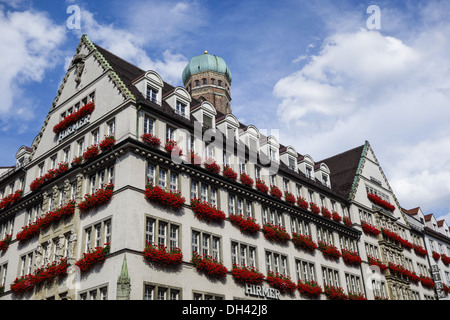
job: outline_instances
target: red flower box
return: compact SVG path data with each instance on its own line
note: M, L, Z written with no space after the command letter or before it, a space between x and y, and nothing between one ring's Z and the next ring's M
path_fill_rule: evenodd
M297 205L301 208L307 210L309 206L308 202L302 197L297 197Z
M380 231L374 226L362 220L361 221L361 226L365 234L374 236L378 236L380 233Z
M67 275L67 271L68 265L66 259L62 259L58 262L56 261L44 267L37 269L33 274L29 274L24 276L20 278L16 278L14 282L10 285L11 291L15 294L22 295L33 290L34 287L40 285L46 281L51 281L57 277L62 277Z
M388 268L388 266L387 266L378 259L374 258L369 255L368 254L368 259L369 265L378 266L381 272L384 273Z
M361 293L349 292L348 296L348 300L352 300L363 301L367 300L364 295L364 294L360 292Z
M83 161L83 156L77 156L73 158L71 165L73 167L77 165L80 165Z
M432 251L432 256L435 261L438 261L440 258L441 257L439 253L435 251Z
M143 252L143 257L147 260L159 266L167 268L175 268L181 265L183 256L180 248L174 248L169 250L166 246L162 245L147 244L147 245Z
M330 211L325 207L322 206L321 209L322 216L328 219L331 219L331 215L332 216Z
M181 156L182 154L182 150L181 148L177 146L177 142L172 140L168 140L166 143L164 149L165 147L166 152L170 153L171 155L178 156L176 155Z
M413 243L413 248L415 252L417 255L425 257L427 255L427 251L422 247L418 245L414 244Z
M269 190L269 189L263 180L259 179L256 179L256 189L261 192L267 194Z
M315 299L319 298L323 291L322 289L316 281L310 280L305 281L299 280L297 286L299 291L302 296L311 299Z
M405 241L403 238L402 238L397 234L396 233L389 230L385 228L381 228L383 229L381 230L385 238L393 241L400 245L404 245Z
M13 205L15 203L20 200L23 194L23 190L17 190L16 192L5 197L0 201L0 210L1 210L8 207Z
M196 252L194 250L193 255L192 262L196 268L198 272L204 273L208 276L218 279L222 279L226 276L228 272L227 268L210 256L206 255L201 256Z
M225 165L223 171L223 175L224 177L233 181L236 181L238 176L236 172L230 167L227 165Z
M435 285L435 283L430 277L426 277L422 275L420 276L420 280L422 284L425 288L432 289L434 289Z
M8 234L7 234L4 239L0 241L0 251L2 251L6 252L9 247L10 244L12 239L12 235Z
M111 199L113 195L114 184L109 184L103 189L99 189L93 194L86 194L84 197L84 201L83 201L77 205L81 213L85 213L93 209L95 209L108 203Z
M92 145L87 148L87 149L83 154L83 159L85 162L88 161L98 155L100 151L99 147L96 145Z
M147 184L145 192L145 196L147 200L165 207L169 207L178 210L183 206L185 202L185 198L181 196L181 193L177 191L176 192L172 191L164 191L161 187L157 186L153 186L152 184Z
M285 193L284 191L285 201L292 205L295 205L296 203L296 199L294 195L292 193L285 191Z
M352 266L356 266L356 267L361 265L362 261L358 253L357 252L349 251L351 250L342 249L342 257L345 264Z
M247 266L239 267L235 264L233 264L232 273L232 275L237 283L246 284L244 283L251 284L259 284L264 280L265 276L256 269L257 268Z
M38 178L33 181L30 185L31 192L36 190L45 183L55 178L68 170L69 168L67 163L60 163L56 169L50 169L45 175Z
M290 277L277 273L273 273L269 271L267 276L266 279L268 282L270 286L279 290L281 294L287 293L291 294L295 291L297 287L295 283L291 281Z
M328 244L322 241L319 241L318 244L318 248L322 253L324 257L330 259L334 260L338 260L341 256L341 254L337 248L333 245L332 244Z
M75 211L75 201L72 200L66 205L60 207L59 209L52 211L47 212L46 214L38 218L35 223L41 229L43 229L55 222L57 222L65 218L73 215Z
M332 214L332 220L339 223L340 221L341 223L342 217L335 211L333 211Z
M202 158L196 153L192 150L189 151L189 156L190 164L197 165L195 166L200 166L202 163ZM214 170L214 165L212 166L208 166L207 168L207 164L212 164L214 161L214 159L207 159L205 162L205 168L208 169L208 168ZM219 170L220 172L220 168L219 166Z
M441 257L442 262L447 266L450 264L450 257L449 257L444 254L442 254Z
M348 217L343 217L343 222L346 226L351 227L352 227L352 222L350 218Z
M263 231L264 235L267 240L277 242L283 244L285 244L291 238L289 234L287 233L285 228L281 226L270 224L272 223L265 223L263 227Z
M243 215L231 214L229 216L231 223L239 228L243 233L247 234L252 235L258 232L261 228L261 226L257 223L255 218L249 217L244 217Z
M53 128L54 133L57 134L68 128L70 126L74 124L86 116L92 114L95 108L95 106L93 102L89 102L81 108L78 111L66 116L66 117L56 125Z
M310 202L309 204L311 212L316 213L314 214L319 214L321 210L320 209L314 202Z
M75 262L75 266L79 267L81 272L86 272L88 271L97 264L102 264L106 259L110 251L110 245L111 244L107 243L102 247L97 247L87 253L83 253L83 258Z
M32 223L24 227L22 227L22 230L18 233L17 233L16 237L20 242L24 242L30 239L39 234L40 230L40 228L36 223Z
M297 248L302 249L306 251L313 252L316 248L317 250L317 244L313 241L311 236L307 235L303 235L295 233L293 233L292 240L294 244Z
M104 140L100 142L99 146L101 151L103 151L103 152L109 149L116 144L116 140L114 136L106 136Z
M394 206L388 202L382 199L378 196L374 194L368 193L367 196L370 201L379 206L387 210L392 212L395 210L395 206Z
M226 217L225 213L209 203L196 198L192 198L191 201L191 207L196 217L207 222L220 223L224 221Z
M254 181L249 175L245 173L241 173L240 176L240 180L242 184L251 188L253 187Z
M282 193L280 189L276 186L275 185L271 185L270 188L270 194L274 197L278 199L281 199L282 195Z
M209 171L216 174L219 174L221 169L219 165L217 164L215 160L211 158L207 158L204 163L205 168Z
M341 287L331 286L325 284L325 294L329 300L348 300L348 296L346 295Z
M161 144L161 142L159 138L149 133L148 133L141 135L141 139L152 148L159 148Z

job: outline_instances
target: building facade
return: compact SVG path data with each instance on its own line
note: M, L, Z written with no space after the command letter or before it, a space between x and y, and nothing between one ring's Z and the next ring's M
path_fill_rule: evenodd
M30 147L21 147L16 155L17 164L0 170L0 299L109 299L185 299L274 299L287 300L310 299L435 299L448 297L438 292L430 261L428 244L434 230L413 227L411 215L401 208L368 142L362 146L319 162L283 144L273 135L262 134L256 126L241 124L231 112L231 73L223 59L208 53L192 58L182 75L184 87L174 87L164 82L156 72L142 70L107 51L83 36L41 130ZM448 285L448 264L439 264L442 284ZM449 250L446 235L434 234L433 238ZM413 244L421 247L426 253L417 254Z

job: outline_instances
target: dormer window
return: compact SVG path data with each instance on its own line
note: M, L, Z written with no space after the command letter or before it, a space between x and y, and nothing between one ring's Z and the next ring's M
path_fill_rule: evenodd
M146 99L154 103L157 103L157 98L158 90L153 87L149 85L147 85L146 95Z
M213 119L210 115L206 114L203 114L203 126L207 128L212 128L213 126Z
M236 135L236 130L235 128L231 126L227 126L227 137L230 139L235 139Z
M272 161L278 161L278 153L276 149L271 147L269 147L269 156Z
M311 167L307 165L306 168L305 174L307 178L312 179L312 167Z
M322 184L326 186L328 186L328 175L324 174L322 174Z
M195 80L194 84L195 82L195 87L198 87L199 85L199 80Z
M294 170L295 170L296 166L296 159L294 157L290 156L288 158L288 165L289 169Z

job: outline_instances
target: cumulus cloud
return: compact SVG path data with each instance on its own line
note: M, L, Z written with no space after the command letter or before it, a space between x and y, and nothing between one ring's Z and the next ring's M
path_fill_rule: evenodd
M8 32L0 32L0 41L2 45L0 52L0 92L2 92L0 99L0 114L4 117L19 116L26 119L32 116L32 103L22 91L23 86L33 82L41 82L46 72L55 66L61 57L61 53L58 49L65 39L64 27L58 26L43 13L36 11L11 11L5 12L0 7L0 30L8 30ZM19 106L16 101L21 101Z
M450 97L450 64L448 57L450 42L447 36L450 26L449 22L422 29L414 38L401 38L392 33L385 35L381 32L365 30L334 33L324 40L320 51L316 56L307 56L307 61L302 68L280 80L274 87L274 93L280 100L277 111L280 122L287 125L282 139L295 146L299 150L315 155L318 160L362 144L369 140L401 204L408 208L420 206L426 212L435 208L448 208L448 198L450 194L450 129L448 122L450 111L448 104ZM430 14L436 15L441 11L429 9ZM299 131L304 139L297 139Z

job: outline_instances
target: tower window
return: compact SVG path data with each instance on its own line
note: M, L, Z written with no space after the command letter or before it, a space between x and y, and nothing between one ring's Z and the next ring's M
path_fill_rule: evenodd
M206 78L203 78L202 80L202 84L205 85L207 84L207 82Z

